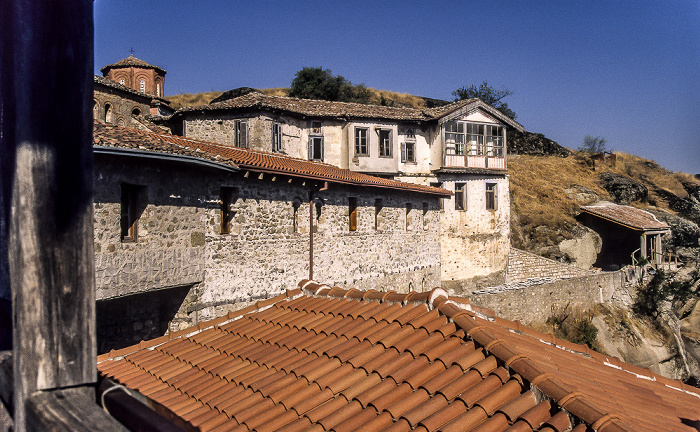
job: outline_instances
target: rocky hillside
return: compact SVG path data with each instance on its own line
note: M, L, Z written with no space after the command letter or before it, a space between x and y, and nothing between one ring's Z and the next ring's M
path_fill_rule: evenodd
M669 250L679 255L685 260L697 259L700 246L698 240L700 234L700 181L690 174L670 172L654 162L632 155L621 153L616 154L614 159L595 161L575 151L564 157L555 147L556 156L511 155L508 162L511 179L511 233L513 246L554 259L588 267L591 263L591 248L595 248L596 235L576 221L580 206L603 200L634 206L652 212L672 227L674 236L665 240Z
M540 329L578 342L589 341L594 348L641 367L649 368L666 376L695 384L700 377L700 221L700 180L688 174L671 172L652 161L628 154L619 153L604 160L594 160L580 153L562 150L558 145L540 135L527 133L517 137L511 148L519 154L511 154L508 159L511 184L511 239L513 246L541 255L587 268L591 267L600 248L601 237L576 221L580 206L602 201L609 201L632 206L649 211L672 227L672 235L665 238L665 249L678 255L685 264L679 272L662 273L650 268L646 284L629 288L629 295L620 297L612 304L599 306L576 316L565 313L546 318Z

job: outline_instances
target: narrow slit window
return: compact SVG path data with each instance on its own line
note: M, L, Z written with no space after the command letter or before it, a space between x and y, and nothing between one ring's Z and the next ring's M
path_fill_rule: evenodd
M357 231L357 198L350 197L349 200L349 231Z
M273 123L272 128L272 152L283 152L282 135L282 125L278 123Z
M241 148L248 148L247 124L247 120L235 120L235 146Z
M229 187L222 187L220 191L221 215L221 226L220 233L223 235L232 233L232 227L235 216L235 211L233 207L235 203L237 193L235 188Z
M121 187L121 215L120 220L121 232L120 237L122 242L138 242L138 224L140 216L139 205L139 193L142 188L136 185L122 184Z

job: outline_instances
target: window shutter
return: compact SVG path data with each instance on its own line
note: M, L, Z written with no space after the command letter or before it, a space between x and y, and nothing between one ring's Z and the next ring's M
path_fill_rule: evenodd
M406 144L407 143L403 142L401 144L401 162L404 163L407 161L406 150Z
M308 141L308 158L309 160L313 160L313 137L310 137Z

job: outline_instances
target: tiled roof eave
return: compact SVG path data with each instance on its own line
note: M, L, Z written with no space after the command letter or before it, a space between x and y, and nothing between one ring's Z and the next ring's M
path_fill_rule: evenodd
M377 188L408 192L414 192L428 194L443 197L451 197L453 193L446 190L443 192L438 190L416 189L407 189L396 185L377 183L371 183L359 181L355 181L348 179L342 179L333 177L303 173L298 173L272 168L264 168L253 165L241 164L237 165L242 169L263 173L282 175L292 177L321 181L338 184L351 185Z
M168 160L173 161L184 162L193 164L222 170L230 172L239 172L240 168L236 164L230 163L222 163L199 157L187 155L159 152L150 150L130 149L106 145L96 144L93 147L93 154L99 154L116 155L149 159Z
M601 213L594 210L589 207L582 206L581 209L584 212L632 230L642 232L642 233L659 231L662 232L667 232L671 230L670 226L646 227L629 223L612 217L612 216Z

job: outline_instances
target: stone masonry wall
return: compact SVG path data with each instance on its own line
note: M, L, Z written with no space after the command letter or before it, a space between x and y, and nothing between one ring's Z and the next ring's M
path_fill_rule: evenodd
M471 278L499 273L502 279L505 272L509 243L509 220L510 212L509 183L506 176L451 175L440 177L444 188L455 191L455 183L466 183L466 210L455 210L455 197L444 199L441 224L442 278L446 288L456 287ZM486 210L485 195L485 183L493 183L497 184L498 205L496 210Z
M309 275L309 181L264 175L234 173L182 163L147 160L141 158L95 154L95 257L98 301L111 301L129 296L138 304L141 294L158 290L165 296L183 289L181 303L177 310L168 304L171 329L213 317L292 288ZM440 282L439 201L434 196L375 188L343 186L331 183L328 191L318 193L314 205L314 278L325 283L362 288L417 290L430 289ZM122 183L140 186L138 242L122 242L120 238L120 200ZM231 188L233 194L231 234L221 234L221 187ZM124 320L138 322L133 329L139 334L149 325L143 321L142 308L125 308ZM356 231L349 231L349 197L357 200L358 227ZM376 199L383 203L377 217L379 230L374 228Z
M580 268L573 265L562 263L542 257L538 255L515 248L510 248L510 253L508 259L507 283L515 283L525 281L532 278L546 278L561 279L588 276L597 273Z
M111 123L120 125L121 126L136 127L137 123L132 121L132 113L136 108L143 115L150 113L150 98L142 97L114 89L95 83L94 93L93 112L94 119L105 122L108 120L105 117L105 108L108 103L112 108Z
M568 304L571 309L586 310L597 304L610 301L615 293L624 283L625 274L621 271L600 273L588 276L557 280L548 283L507 287L501 289L481 290L468 295L471 302L476 305L493 309L499 317L511 320L519 320L526 325L543 322L555 312L562 311Z

